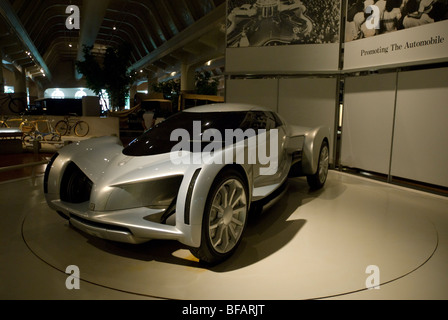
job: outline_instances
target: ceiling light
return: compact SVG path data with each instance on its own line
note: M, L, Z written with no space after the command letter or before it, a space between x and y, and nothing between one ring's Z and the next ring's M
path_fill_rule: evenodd
M113 29L114 31L117 30L116 26L114 26Z

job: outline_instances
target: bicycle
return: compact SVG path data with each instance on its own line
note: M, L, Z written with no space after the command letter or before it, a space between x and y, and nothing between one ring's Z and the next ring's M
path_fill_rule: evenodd
M0 102L9 100L8 105L9 110L14 113L16 114L20 114L25 112L27 106L25 102L22 98L13 98L13 95L9 93L4 93L4 97L0 97Z
M82 120L76 119L74 119L69 116L65 116L63 120L58 121L55 127L56 132L58 132L61 136L65 136L71 133L72 128L76 136L80 137L84 137L88 134L90 129L88 123Z
M24 134L22 139L25 144L29 144L35 141L42 141L51 142L49 141L56 142L61 141L61 137L53 128L49 120L43 119L45 120L35 120L30 122L32 130L27 132L23 129Z
M25 127L30 126L32 127L33 126L27 119L23 119L23 117L17 118L1 117L4 119L0 120L0 128L18 128L23 131Z

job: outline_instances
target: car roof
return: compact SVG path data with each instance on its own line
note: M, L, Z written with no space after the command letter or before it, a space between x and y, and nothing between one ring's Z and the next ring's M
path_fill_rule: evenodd
M215 103L217 104L212 104L194 107L184 110L184 112L195 112L199 113L210 112L238 112L245 111L272 111L271 109L264 107L249 104L235 103Z

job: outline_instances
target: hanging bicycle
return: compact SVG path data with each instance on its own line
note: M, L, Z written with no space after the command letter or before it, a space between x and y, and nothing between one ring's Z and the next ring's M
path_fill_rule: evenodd
M25 112L27 107L27 105L23 98L14 98L12 94L8 93L5 93L3 97L0 97L0 105L2 101L8 101L8 107L10 111L16 114L20 114Z

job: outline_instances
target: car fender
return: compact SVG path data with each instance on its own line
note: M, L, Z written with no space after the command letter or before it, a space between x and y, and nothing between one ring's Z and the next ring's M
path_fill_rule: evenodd
M320 152L321 147L324 140L330 141L330 130L326 127L322 126L314 129L309 130L305 135L305 139L303 148L302 163L302 170L305 175L312 175L316 173L318 168L318 164Z
M201 240L203 217L208 196L213 183L218 174L224 169L229 166L239 166L246 175L249 193L249 204L251 198L252 178L249 165L229 164L231 165L221 164L209 164L190 168L185 174L178 196L176 207L176 226L185 236L179 241L186 245L198 248L201 244Z

